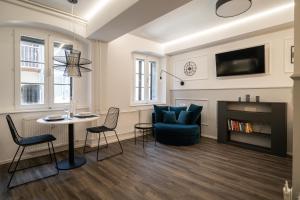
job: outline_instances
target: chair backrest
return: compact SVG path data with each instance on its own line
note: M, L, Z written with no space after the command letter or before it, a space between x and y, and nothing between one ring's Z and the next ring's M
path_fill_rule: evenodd
M16 128L10 115L6 115L6 119L11 133L13 139L15 143L19 145L21 143L19 142L21 138L18 133Z
M119 114L119 108L111 107L110 107L107 114L105 119L104 126L110 129L114 130L117 126Z

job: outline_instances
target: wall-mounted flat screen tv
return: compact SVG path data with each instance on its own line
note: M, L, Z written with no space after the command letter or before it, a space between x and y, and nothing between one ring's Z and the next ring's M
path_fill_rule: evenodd
M216 54L216 67L217 77L229 76L238 75L245 75L254 74L265 73L265 47L266 46L263 45L259 46L238 50Z

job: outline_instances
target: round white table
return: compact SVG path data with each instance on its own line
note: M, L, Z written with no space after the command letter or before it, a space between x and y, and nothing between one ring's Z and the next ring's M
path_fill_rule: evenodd
M75 156L74 139L74 124L79 123L90 122L96 120L100 118L99 116L94 116L96 117L79 118L75 117L71 118L67 118L63 120L55 121L47 121L42 118L38 119L37 122L38 123L50 125L68 125L68 138L69 146L68 151L69 155L68 159L63 160L58 162L58 166L59 170L68 170L80 167L86 163L86 160L84 156Z

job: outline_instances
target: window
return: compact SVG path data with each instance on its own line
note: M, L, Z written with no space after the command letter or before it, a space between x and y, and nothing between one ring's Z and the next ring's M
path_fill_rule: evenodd
M53 75L54 81L53 80L54 88L54 103L68 103L70 102L72 83L72 78L63 76L64 71L62 71L54 69ZM54 50L53 55L56 56L65 56L65 50L70 50L73 48L72 45L67 45L62 43L56 42L53 43ZM54 61L54 64L61 64L56 61Z
M44 75L45 67L45 41L40 39L33 38L24 36L22 35L20 45L20 80L21 88L20 86L21 92L21 105L40 104L44 104L44 95L45 73Z
M156 81L157 73L156 63L157 64L155 61L151 61L147 64L149 64L149 76L148 78L149 82L148 80L149 86L148 90L149 94L149 97L151 101L157 100L157 79Z
M66 106L65 104L69 104L72 94L72 78L63 76L64 71L57 70L52 67L56 64L62 65L61 64L53 60L53 56L65 56L65 51L70 51L73 47L73 43L63 38L51 36L46 33L37 33L34 31L24 29L15 31L15 63L16 67L15 72L15 104L17 109L55 108L62 108Z
M153 57L149 57L140 55L136 55L134 59L135 59L135 71L134 92L134 102L137 103L148 103L155 102L159 99L157 97L158 86L158 82L157 78L158 68L157 69L158 63L158 59L157 59Z
M144 97L145 91L144 83L145 75L145 61L140 59L136 59L136 74L135 95L135 101L144 101L145 99L145 95Z

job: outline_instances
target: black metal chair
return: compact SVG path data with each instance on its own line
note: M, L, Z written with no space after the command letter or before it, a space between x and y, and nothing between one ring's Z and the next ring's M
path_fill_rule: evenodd
M85 149L86 147L87 138L89 133L97 133L98 135L98 139L97 156L97 160L100 161L119 155L123 153L123 149L122 144L121 144L116 131L115 129L117 126L119 114L119 108L111 107L111 109L110 107L106 116L104 124L102 126L87 128L85 143L83 150L83 153L86 153ZM106 137L105 132L110 132L110 131L115 133L117 139L121 150L121 152L111 155L101 159L98 158L100 148L100 144L101 132L104 135L106 143L106 147L108 147L108 145Z
M11 175L10 179L7 185L8 190L9 189L29 183L53 176L57 175L59 172L57 165L57 161L55 151L53 145L53 141L57 140L56 139L53 135L49 134L42 135L30 137L21 137L18 133L16 128L10 115L7 115L6 118L13 140L18 146L18 148L8 169L8 173L12 174ZM50 162L40 164L32 166L25 168L17 169L18 166L22 156L26 147L35 145L39 144L43 144L41 143L48 143L48 147L49 153ZM56 168L56 173L36 179L19 184L12 186L10 185L13 178L16 172L19 171L51 163L53 162L52 155L50 148L50 142L52 147L54 160L55 160ZM17 162L13 168L12 170L12 167L16 157L21 147L22 147L22 150Z

